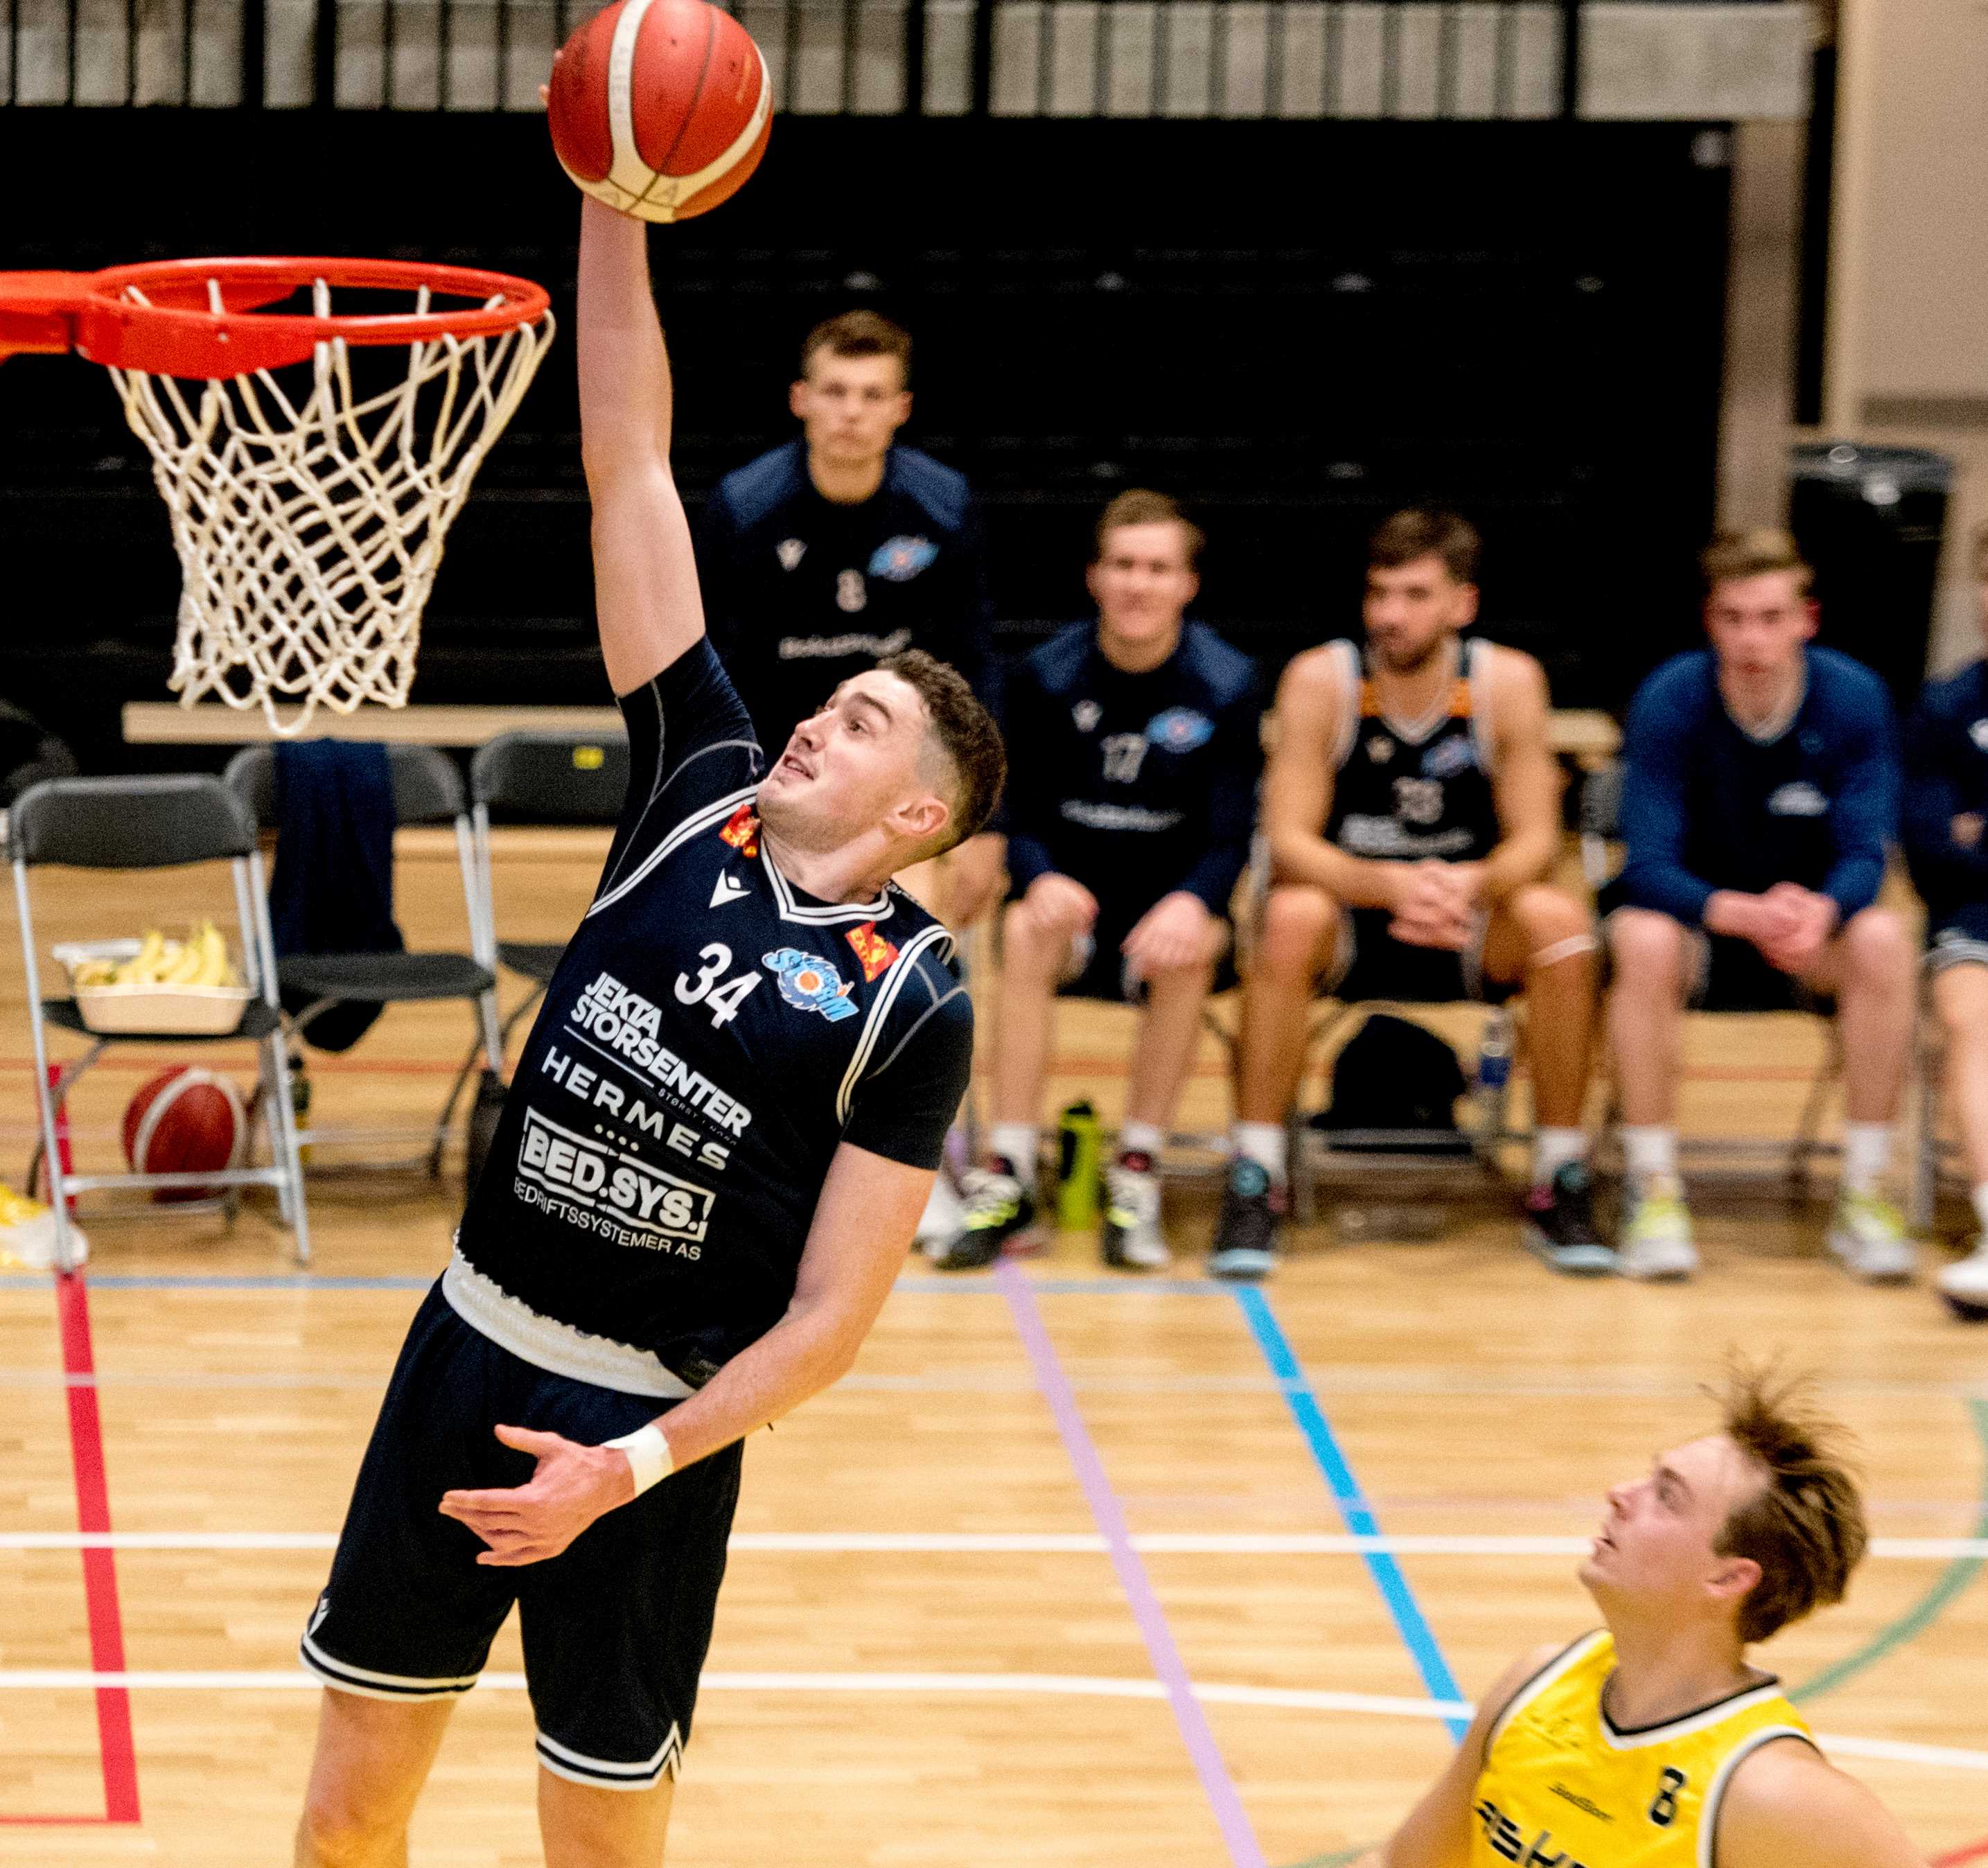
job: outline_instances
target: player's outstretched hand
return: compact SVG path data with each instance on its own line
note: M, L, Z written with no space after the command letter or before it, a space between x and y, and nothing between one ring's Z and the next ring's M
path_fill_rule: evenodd
M468 1526L489 1547L476 1559L479 1565L516 1567L557 1556L597 1518L635 1497L633 1470L627 1454L614 1447L574 1443L557 1434L500 1424L493 1430L502 1444L536 1455L538 1465L525 1485L506 1489L452 1490L444 1495L438 1509Z

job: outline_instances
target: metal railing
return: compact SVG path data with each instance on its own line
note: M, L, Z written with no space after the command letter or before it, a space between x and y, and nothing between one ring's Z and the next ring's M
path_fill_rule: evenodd
M1150 119L1539 119L1578 113L1582 0L735 0L731 5L765 52L783 110L818 115ZM0 104L530 112L555 48L591 9L587 0L0 0Z

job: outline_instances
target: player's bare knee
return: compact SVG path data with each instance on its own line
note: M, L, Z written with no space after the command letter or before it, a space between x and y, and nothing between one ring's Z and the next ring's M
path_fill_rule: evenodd
M1843 930L1844 951L1853 977L1872 988L1890 989L1902 986L1909 978L1912 966L1912 949L1900 917L1888 910L1874 907L1864 910L1852 917Z
M371 1868L372 1864L394 1860L392 1849L406 1823L399 1812L384 1809L367 1796L363 1785L357 1782L326 1785L314 1779L307 1793L299 1826L298 1860L306 1868Z
M1304 885L1289 884L1272 888L1266 901L1256 961L1257 969L1276 978L1310 978L1319 948L1334 923L1337 906L1324 890Z
M1534 951L1591 932L1588 912L1571 897L1547 884L1533 883L1515 892L1506 905Z
M1024 900L1009 904L1003 919L1003 958L1005 968L1011 975L1017 974L1047 975L1053 972L1067 942L1046 926L1037 913Z
M1609 917L1606 933L1618 991L1674 998L1681 975L1685 934L1682 924L1656 910L1626 908L1618 910Z
M1932 992L1934 1012L1942 1039L1950 1047L1988 1049L1988 966L1970 962L1950 967L1937 975Z

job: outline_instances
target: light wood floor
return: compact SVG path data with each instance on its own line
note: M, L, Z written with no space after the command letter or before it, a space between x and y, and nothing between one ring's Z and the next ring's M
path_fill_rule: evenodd
M1960 1861L1988 1837L1988 1596L1959 1540L1988 1535L1988 1333L1950 1323L1925 1292L1858 1289L1819 1259L1821 1213L1755 1198L1702 1205L1703 1277L1673 1290L1557 1282L1522 1255L1508 1211L1461 1202L1434 1243L1344 1245L1327 1224L1303 1231L1261 1312L1198 1278L1213 1196L1190 1185L1170 1198L1180 1275L1165 1284L1106 1279L1087 1239L1066 1237L1026 1268L1026 1292L908 1270L852 1377L751 1447L735 1550L673 1830L672 1860L712 1868L911 1864L1320 1863L1381 1836L1445 1756L1449 1737L1427 1708L1445 1667L1469 1695L1521 1648L1592 1625L1569 1555L1507 1540L1579 1539L1593 1529L1602 1486L1706 1420L1696 1389L1729 1343L1783 1349L1821 1370L1828 1400L1862 1435L1878 1535L1932 1542L1870 1560L1847 1603L1788 1632L1767 1650L1848 1766L1880 1791L1929 1855ZM445 1260L458 1190L404 1178L313 1183L316 1264L297 1282L269 1214L94 1225L88 1301L111 1525L156 1542L96 1560L99 1654L110 1599L122 1631L140 1821L103 1825L106 1792L67 1399L56 1299L46 1279L0 1278L0 1861L265 1864L286 1859L316 1711L292 1659L386 1374L421 1287ZM500 1677L460 1708L414 1830L414 1860L455 1868L536 1861L529 1705ZM391 1012L353 1053L313 1066L319 1121L414 1128L438 1103L468 1028L451 1011ZM1815 1033L1794 1019L1694 1026L1689 1123L1709 1130L1789 1121L1816 1052ZM192 871L147 886L51 873L37 884L42 942L184 919L215 879ZM544 837L512 847L499 877L506 932L556 937L591 883L587 851ZM0 1168L16 1180L32 1136L28 1036L12 941L0 962ZM1137 1559L1115 1567L1020 1326L1038 1316L1069 1393ZM1127 1032L1121 1014L1071 1008L1052 1102L1087 1091L1112 1115ZM117 1058L79 1093L75 1130L83 1164L113 1162L118 1111L164 1053ZM417 848L403 867L401 918L414 945L460 940L451 868ZM1347 1530L1321 1462L1341 1457L1383 1532L1445 1543L1401 1552L1390 1575L1328 1542ZM1197 1761L1157 1674L1147 1595L1200 1699L1214 1754ZM1213 1126L1226 1116L1219 1050L1208 1045L1183 1117ZM519 1650L507 1630L492 1668L515 1677ZM1243 1826L1217 1819L1226 1778Z

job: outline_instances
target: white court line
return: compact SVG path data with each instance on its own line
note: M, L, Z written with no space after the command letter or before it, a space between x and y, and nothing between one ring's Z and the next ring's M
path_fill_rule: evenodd
M823 1673L781 1672L708 1672L702 1677L702 1688L717 1691L1096 1697L1158 1701L1166 1697L1161 1682L1144 1678L1030 1674ZM317 1692L323 1684L314 1676L299 1668L248 1671L39 1670L0 1670L0 1691L90 1691L104 1687L139 1691L255 1691ZM1196 1684L1194 1694L1205 1703L1394 1718L1435 1719L1469 1715L1474 1708L1466 1701L1227 1684ZM1819 1743L1839 1755L1988 1774L1988 1752L1883 1739L1818 1735ZM525 1690L523 1674L492 1671L481 1676L480 1688L500 1692Z
M1372 1536L1318 1533L1157 1533L1135 1534L1130 1541L1141 1554L1245 1556L1352 1556L1373 1554L1497 1558L1579 1556L1590 1550L1591 1539L1586 1537L1412 1534ZM729 1542L731 1551L820 1554L1107 1554L1105 1540L1094 1533L734 1532ZM330 1551L336 1546L336 1534L326 1532L0 1532L0 1551ZM1988 1560L1988 1539L1881 1538L1872 1540L1868 1553L1874 1558L1916 1561Z

